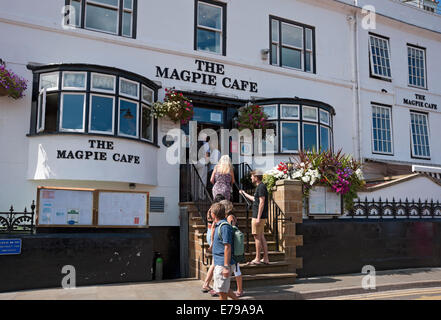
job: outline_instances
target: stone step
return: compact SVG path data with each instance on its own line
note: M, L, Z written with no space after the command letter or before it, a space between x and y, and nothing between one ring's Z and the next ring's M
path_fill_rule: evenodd
M275 251L276 247L276 242L274 241L267 241L268 250L271 251ZM254 247L255 249L255 241L250 241L249 243L250 249L251 251ZM209 247L208 243L205 242L203 247L207 249ZM202 241L200 241L198 245L202 247ZM245 241L245 243L245 251L247 245Z
M276 262L285 261L285 254L284 252L274 251L269 251L268 254L270 262ZM253 247L250 253L245 253L245 258L246 262L252 261L255 257L255 252ZM210 258L211 258L211 253L207 253L207 257Z
M266 265L262 263L258 265L254 265L240 264L240 268L243 275L253 275L257 274L276 273L283 273L287 272L288 264L286 261L277 261L271 262L271 260L270 259L270 264Z
M263 287L268 286L279 285L294 284L297 277L297 273L287 272L281 273L264 273L248 275L243 275L243 287L245 292L247 288L256 287ZM234 276L231 281L231 288L236 291L236 282Z
M274 236L270 231L269 233L268 231L264 233L266 241L274 241ZM205 235L202 231L206 229L202 229L202 230L195 232L194 234L197 239L201 239L204 237L206 237L206 232ZM249 239L250 237L250 242L253 238L253 237L250 233ZM246 240L246 233L245 235L245 242ZM243 231L242 228L241 231Z

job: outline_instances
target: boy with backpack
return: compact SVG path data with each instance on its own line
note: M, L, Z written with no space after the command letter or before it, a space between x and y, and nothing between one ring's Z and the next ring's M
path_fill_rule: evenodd
M228 222L233 228L233 235L234 249L233 256L235 260L236 264L232 266L236 281L237 287L237 291L234 292L238 298L244 296L243 285L242 287L243 282L242 275L240 269L239 263L245 261L244 252L244 236L242 232L238 229L237 224L237 219L233 213L233 205L231 201L225 200L219 201L225 208L225 216Z

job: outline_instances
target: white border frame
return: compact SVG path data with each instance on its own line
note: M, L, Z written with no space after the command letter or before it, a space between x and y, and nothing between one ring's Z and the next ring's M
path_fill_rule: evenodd
M279 112L278 110L279 108L278 104L273 104L269 105L262 105L261 107L265 113L265 108L268 107L275 107L276 109L276 116L274 117L268 117L268 121L274 120L278 120L278 116Z
M312 151L310 150L305 148L304 142L305 140L305 134L304 129L305 125L315 126L316 128L316 150L314 151L318 151L319 147L320 149L319 142L319 131L318 129L320 125L318 124L320 123L316 123L302 122L302 150L307 151Z
M300 130L301 122L299 121L280 121L280 140L279 149L281 153L286 153L299 152L300 149L301 151L300 138ZM297 130L298 136L298 149L296 150L283 150L283 124L285 123L296 123L298 128L298 132Z
M429 115L424 113L416 112L410 110L409 117L410 141L411 139L411 156L414 158L425 159L430 160L431 158L432 153L431 146L431 136L430 132ZM426 117L427 125L428 136L429 150L430 155L428 156L415 155L414 152L413 134L412 129L412 120L411 113L419 115L422 115Z
M44 131L45 127L45 121L46 101L46 89L42 89L39 93L37 103L37 115L36 132L39 133ZM42 125L43 126L39 127L39 117L41 117L41 121ZM40 97L42 99L40 104ZM40 110L40 106L41 104L41 113Z
M280 120L286 120L284 119L291 120L300 120L300 105L296 104L280 104ZM297 117L285 117L284 118L282 108L285 107L297 107L298 115Z
M91 92L89 98L89 123L88 125L89 131L87 132L92 133L103 134L110 135L114 135L115 127L115 96L96 94ZM110 132L106 131L92 130L91 128L92 116L93 108L92 99L94 96L103 97L112 99L112 131Z
M146 104L150 106L154 103L155 98L155 94L154 90L143 84L141 84L141 101ZM144 88L151 92L152 96L152 101L148 101L144 100L143 96L143 92Z
M61 85L62 90L70 90L81 91L85 91L87 86L87 72L69 71L63 71L62 74L62 87ZM84 87L66 87L64 84L64 75L67 74L83 74L84 76Z
M319 149L321 149L322 138L321 134L321 130L322 128L327 130L328 132L328 149L321 151L327 151L332 150L331 143L332 139L331 138L332 131L329 126L323 125L319 125L319 138L320 142Z
M115 94L116 92L116 76L103 73L101 73L91 72L90 87L90 91L93 92L99 92L111 94ZM95 76L99 76L112 77L113 79L113 89L111 92L111 90L95 88L93 86L93 77Z
M394 155L394 145L393 126L393 120L392 107L384 106L375 104L371 104L371 149L373 154L375 154ZM376 151L374 149L374 138L373 117L373 112L372 107L377 107L387 109L389 109L390 113L390 119L391 147L391 151L389 154L388 152Z
M55 87L45 88L43 89L47 91L45 92L51 91L55 91L59 90L60 78L59 73L57 70L56 72L42 73L40 74L39 79L39 91L43 90L42 85L42 76L51 75L57 75L57 86Z
M79 132L83 133L85 132L85 128L86 108L86 93L84 92L62 92L60 98L60 111L59 128L59 132ZM82 129L69 129L63 128L63 121L64 101L64 96L66 95L82 95L83 97L83 114Z
M392 58L390 46L390 39L383 38L372 34L368 34L369 43L369 54L370 60L371 72L372 76L373 76L385 79L392 80ZM389 58L389 67L391 75L390 77L385 75L380 75L376 73L375 73L373 61L372 48L371 41L371 37L373 37L386 42Z
M140 90L140 83L136 81L130 80L126 78L122 77L120 77L119 80L119 95L125 97L133 99L139 100ZM137 88L137 94L136 96L132 96L128 94L122 92L121 89L121 83L122 81L126 81L127 82L136 84Z
M303 105L302 106L302 121L307 121L316 122L317 125L319 122L319 112L320 108L311 106ZM315 119L307 118L305 118L304 112L303 112L305 108L314 109L316 110L316 115Z
M141 140L151 142L153 143L154 139L154 121L153 112L150 116L152 120L151 133L152 139L150 140L142 137L143 126L142 125L142 113L144 108L150 109L152 112L152 107L146 104L142 103L141 104L140 113L141 119L140 124L141 122L140 138Z
M123 98L119 98L118 101L118 130L117 134L120 136L134 138L138 138L139 136L139 102ZM136 120L136 135L132 135L121 133L120 128L120 119L121 111L120 113L121 107L121 102L122 100L135 104L136 104L137 111Z
M330 112L327 111L323 109L319 108L319 120L320 124L327 126L330 126L331 115ZM328 122L323 122L321 119L321 112L323 112L327 114L328 116Z

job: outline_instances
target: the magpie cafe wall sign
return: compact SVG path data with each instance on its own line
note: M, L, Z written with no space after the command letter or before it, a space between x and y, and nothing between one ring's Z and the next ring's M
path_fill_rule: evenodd
M401 90L397 90L396 97L396 104L405 106L410 107L414 107L419 109L423 109L429 111L441 112L440 107L441 109L441 97L429 94L421 93L414 93L407 91Z
M211 86L216 86L219 84L226 88L242 91L246 91L256 93L258 92L258 83L245 80L237 79L233 77L225 75L225 67L223 64L195 59L195 70L177 69L168 67L156 66L156 77L193 83Z
M108 160L116 162L127 163L140 164L140 157L136 155L114 152L114 141L92 140L88 140L88 150L75 150L57 149L57 159L70 159L87 160L106 161Z

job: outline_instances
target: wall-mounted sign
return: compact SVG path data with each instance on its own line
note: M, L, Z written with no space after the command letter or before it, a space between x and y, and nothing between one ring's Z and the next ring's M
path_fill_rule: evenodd
M12 255L21 254L22 240L20 239L0 239L0 255Z
M104 161L109 160L117 162L129 163L140 164L140 157L136 155L128 154L122 154L117 152L113 152L109 155L107 150L114 150L114 145L113 141L95 140L88 140L88 146L90 150L57 150L57 159L68 159L89 160L93 160Z
M195 59L196 70L192 71L184 69L180 70L180 69L166 67L156 66L156 77L194 83L211 86L216 86L220 84L225 88L256 93L258 92L258 83L245 80L237 79L225 75L225 67L223 64Z
M342 197L327 187L320 186L316 186L310 190L308 202L308 215L341 215L343 210L342 205Z
M419 109L423 109L427 111L441 112L441 96L436 96L431 94L421 93L415 93L407 90L397 89L396 92L396 105L402 105L408 107L415 107Z

